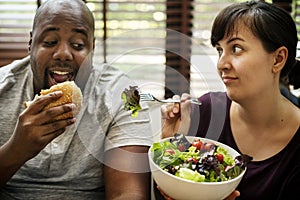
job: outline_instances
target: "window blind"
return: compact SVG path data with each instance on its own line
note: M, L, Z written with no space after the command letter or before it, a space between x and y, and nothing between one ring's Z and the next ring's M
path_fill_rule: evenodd
M106 62L124 71L133 78L141 90L152 92L157 96L162 96L164 92L164 83L165 79L164 75L165 65L165 38L166 34L165 15L166 6L165 1L159 0L146 0L134 1L114 0L112 1L87 1L88 5L95 14L96 24L96 33L97 39L94 59L96 63Z
M94 14L96 22L96 45L94 62L99 63L106 62L124 71L135 80L140 89L152 93L159 98L168 97L174 93L179 94L183 92L188 92L195 96L199 96L208 91L225 90L216 72L216 52L210 45L210 31L212 22L217 13L224 7L237 0L122 0L85 0L88 6ZM42 3L46 0L0 0L0 67L16 59L28 55L28 41L34 15L38 3ZM300 31L299 5L298 0L293 3L295 20Z
M185 92L189 93L190 87L190 71L191 49L192 24L193 16L193 0L167 0L166 3L167 6L166 11L166 34L165 45L166 49L165 51L166 63L165 78L166 76L165 87L165 98L171 97L175 94L181 94Z
M209 91L224 91L224 87L222 82L217 73L216 65L217 59L217 53L215 49L213 49L210 43L210 35L212 23L215 17L219 11L234 1L229 1L213 0L209 1L201 0L195 0L194 5L193 15L192 40L192 52L191 56L190 77L190 93L194 96L200 96Z
M30 35L29 34L31 27L35 11L37 7L36 0L14 0L6 1L0 0L0 66L7 64L16 59L25 57L28 53L28 43Z
M292 14L294 18L296 25L298 34L298 38L300 38L300 0L293 0L292 9Z

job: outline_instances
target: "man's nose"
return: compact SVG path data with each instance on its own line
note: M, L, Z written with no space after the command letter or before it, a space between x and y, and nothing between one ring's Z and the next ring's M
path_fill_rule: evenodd
M66 61L74 59L73 58L72 51L71 47L66 43L62 42L58 44L53 55L53 58L56 60Z

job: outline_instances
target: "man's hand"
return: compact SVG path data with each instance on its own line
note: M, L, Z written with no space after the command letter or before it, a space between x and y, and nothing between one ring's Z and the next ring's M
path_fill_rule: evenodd
M29 107L24 110L19 116L13 134L6 144L0 147L0 158L1 162L0 167L0 185L6 183L15 172L28 160L35 156L48 144L55 138L60 135L65 131L66 127L76 122L74 118L49 122L55 117L67 112L71 111L75 108L75 104L67 104L51 108L47 110L43 110L44 107L62 96L62 92L58 91L39 97L32 102Z

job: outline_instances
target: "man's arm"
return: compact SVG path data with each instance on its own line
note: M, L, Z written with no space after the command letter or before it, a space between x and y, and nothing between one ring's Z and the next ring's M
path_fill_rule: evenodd
M75 123L75 119L73 118L51 122L53 118L73 110L74 106L67 104L55 107L45 111L42 110L45 106L61 97L62 93L55 92L38 98L27 108L22 112L18 118L16 126L12 135L8 141L4 145L0 147L0 186L4 185L26 161L34 157L49 143L55 138L64 132L67 126L69 126Z
M104 173L106 196L107 200L117 199L144 200L151 199L151 175L148 160L148 156L147 154L149 147L145 146L125 146L127 147L116 148L108 151L105 155L105 162Z

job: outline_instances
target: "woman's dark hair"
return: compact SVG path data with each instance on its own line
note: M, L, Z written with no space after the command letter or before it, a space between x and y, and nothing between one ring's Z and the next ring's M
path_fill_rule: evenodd
M291 71L288 77L288 82L289 80L288 84L293 85L294 90L295 89L299 89L300 87L300 62L298 59L295 65Z
M285 46L288 50L288 57L285 65L280 74L281 79L287 78L289 73L295 65L296 61L296 54L297 42L298 42L296 26L294 21L288 12L283 9L269 3L262 1L246 1L248 2L239 3L230 5L221 11L216 17L212 27L211 43L214 47L217 42L224 38L236 33L238 23L243 22L252 32L255 36L261 40L266 51L272 52L280 47Z

